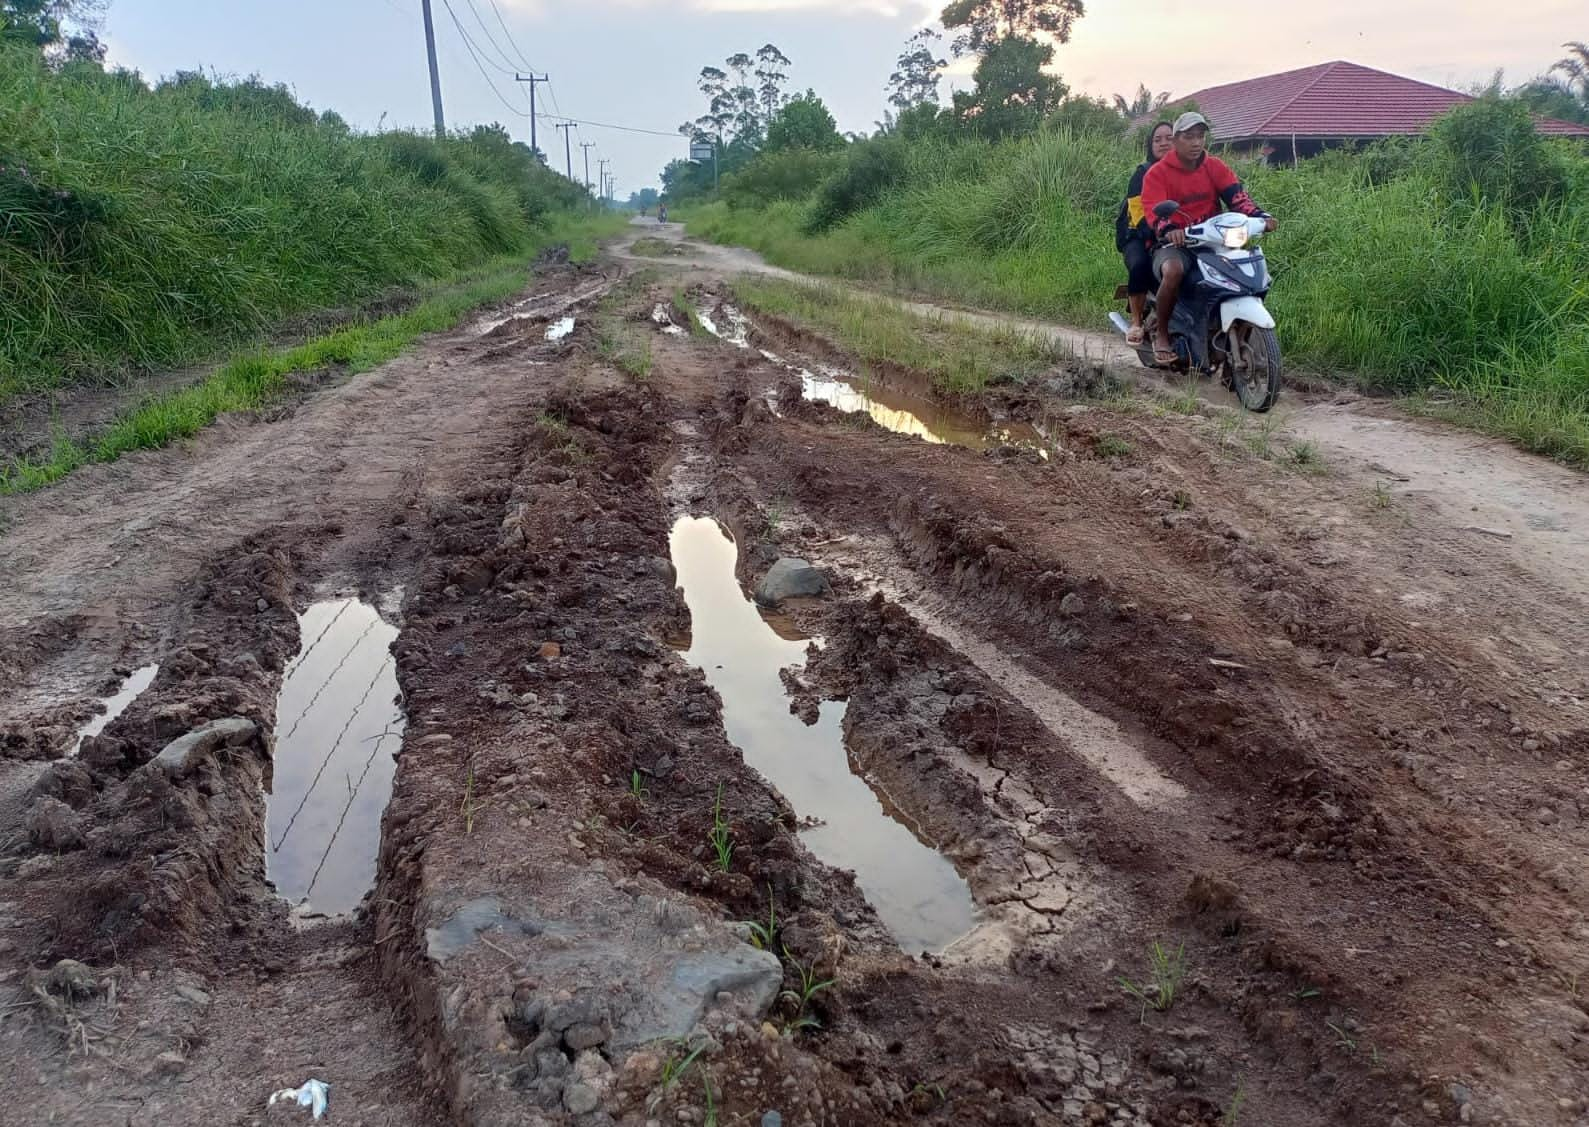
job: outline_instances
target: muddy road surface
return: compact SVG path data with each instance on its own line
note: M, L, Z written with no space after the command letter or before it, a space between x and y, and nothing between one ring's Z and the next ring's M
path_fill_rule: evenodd
M187 446L84 471L51 490L5 502L0 557L0 1123L133 1124L308 1123L310 1112L270 1095L317 1079L329 1085L329 1121L358 1124L1202 1124L1584 1124L1589 1113L1589 704L1582 552L1537 553L1417 485L1406 445L1372 455L1415 481L1393 483L1341 444L1307 473L1224 442L1217 405L1182 414L1119 398L1078 400L1091 364L947 404L905 370L863 379L838 342L737 307L730 275L704 251L642 265L618 248L601 266L538 272L521 298L365 376L212 428ZM683 289L713 330L692 336L672 297Z

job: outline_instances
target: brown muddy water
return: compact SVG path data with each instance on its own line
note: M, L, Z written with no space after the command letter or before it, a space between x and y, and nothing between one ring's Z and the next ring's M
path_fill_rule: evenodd
M69 755L74 756L78 755L85 740L98 735L113 721L122 714L153 681L159 669L159 664L150 664L133 671L123 682L116 693L104 699L101 703L102 711L91 719L79 730L76 741Z
M967 886L947 859L889 814L894 807L852 770L842 735L845 702L822 702L817 723L808 726L792 714L780 670L804 665L810 640L775 630L742 591L735 576L738 546L720 524L709 518L681 517L669 536L672 558L692 620L691 639L683 658L702 670L722 699L726 732L752 766L786 797L798 816L818 822L800 836L813 854L828 864L854 871L859 887L903 950L911 954L942 950L975 927L978 913Z
M381 817L390 796L395 769L394 753L400 747L406 723L390 647L398 632L371 606L353 598L316 602L299 617L303 648L287 668L278 700L272 788L267 801L267 872L277 891L296 906L306 904L318 913L335 914L352 910L374 883Z

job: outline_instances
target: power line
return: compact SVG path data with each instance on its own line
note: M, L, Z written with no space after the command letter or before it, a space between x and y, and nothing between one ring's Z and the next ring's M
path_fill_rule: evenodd
M499 55L510 71L516 69L516 63L499 44L481 16L474 0L465 0L486 41Z
M627 126L573 118L558 114L538 114L542 120L557 121L569 121L588 126L605 128L634 133L668 137L678 139L681 135L676 131L659 131L638 127Z
M491 6L504 33L525 69L532 71L536 69L530 62L514 38L501 12L496 0L490 0Z
M510 68L505 68L480 49L468 32L454 10L450 0L442 0L455 26L468 48L476 57L477 65L480 65L480 59L497 71L510 74L514 72Z
M497 87L483 66L480 58L451 5L450 0L442 0L455 26L464 40L467 50L486 83L493 93L508 111L522 117L526 112L513 106Z

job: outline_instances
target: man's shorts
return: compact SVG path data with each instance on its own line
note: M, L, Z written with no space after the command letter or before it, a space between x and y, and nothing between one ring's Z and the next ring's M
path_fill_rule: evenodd
M1170 244L1164 244L1155 250L1153 261L1153 272L1156 279L1162 281L1165 262L1178 255L1183 263L1185 275L1189 276L1193 272L1194 262L1193 257L1190 252Z

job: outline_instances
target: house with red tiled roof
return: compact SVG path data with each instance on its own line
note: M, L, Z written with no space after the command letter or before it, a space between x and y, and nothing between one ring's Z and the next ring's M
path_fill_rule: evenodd
M1451 108L1473 100L1472 96L1346 61L1335 61L1304 68L1207 88L1177 100L1194 102L1211 123L1216 144L1240 151L1265 153L1272 160L1287 161L1338 145L1425 134L1433 121ZM1536 128L1543 135L1589 138L1589 126L1540 117Z

